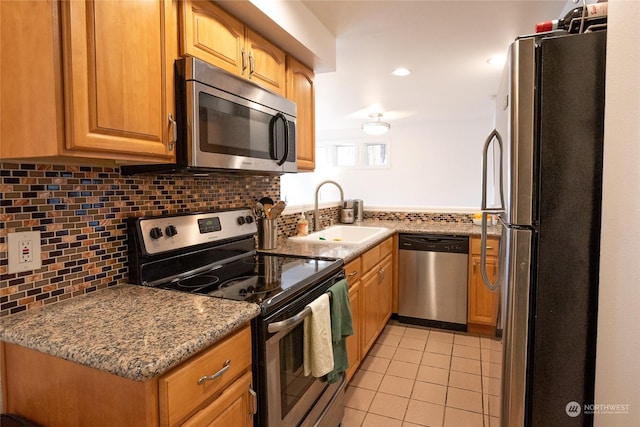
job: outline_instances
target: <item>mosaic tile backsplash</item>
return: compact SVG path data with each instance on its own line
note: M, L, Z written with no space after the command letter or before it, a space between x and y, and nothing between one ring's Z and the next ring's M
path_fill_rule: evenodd
M252 176L227 174L211 177L121 176L117 168L0 162L0 318L39 306L68 299L127 281L127 248L125 218L132 216L155 215L234 208L252 207L264 195L278 201L280 194L280 178L276 176ZM41 231L42 268L36 271L14 274L7 273L7 232ZM463 214L395 212L365 212L365 220L382 220L432 222L471 222L471 216ZM279 238L294 235L300 214L282 215L278 222ZM322 227L338 222L339 208L333 207L320 210ZM311 221L310 210L306 216Z
M33 164L0 163L0 317L43 305L60 301L127 281L127 252L125 218L131 216L154 215L252 206L264 195L278 200L280 193L280 177L249 176L228 174L212 177L124 177L114 168ZM7 274L7 232L41 231L42 268L36 271L14 274Z

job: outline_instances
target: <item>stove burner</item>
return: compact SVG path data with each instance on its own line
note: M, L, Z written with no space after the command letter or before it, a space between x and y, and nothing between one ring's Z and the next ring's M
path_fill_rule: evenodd
M242 276L229 280L225 282L219 286L219 290L223 290L227 289L232 290L232 288L236 288L240 287L237 291L238 294L244 296L250 294L258 293L258 287L259 276Z
M220 281L219 277L212 274L205 273L200 275L188 277L180 280L175 285L180 288L187 289L199 288L205 286L211 285Z

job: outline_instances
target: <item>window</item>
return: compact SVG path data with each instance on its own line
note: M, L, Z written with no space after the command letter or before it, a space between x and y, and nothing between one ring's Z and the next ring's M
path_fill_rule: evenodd
M329 168L333 167L348 168L386 168L390 167L390 146L389 141L381 141L373 142L369 141L339 142L318 142L316 149L316 164L317 168Z
M365 143L364 146L364 162L363 162L365 166L384 166L388 164L387 156L388 158L387 147L388 147L386 143Z
M357 159L357 147L354 145L335 145L335 162L336 166L341 167L352 167L356 165Z

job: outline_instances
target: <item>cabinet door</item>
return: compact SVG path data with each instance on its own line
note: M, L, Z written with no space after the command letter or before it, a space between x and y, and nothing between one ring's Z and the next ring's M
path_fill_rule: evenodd
M360 283L356 282L349 288L349 298L352 316L354 334L346 338L346 343L349 367L346 373L347 381L349 381L355 372L361 360L359 336L361 336L360 331L361 314L360 313L361 300L360 295Z
M0 1L0 38L2 45L0 52L0 159L57 155L64 142L64 135L62 81L62 67L60 61L59 2L32 1Z
M381 262L378 268L379 282L379 318L378 322L380 331L382 330L391 316L392 310L392 301L393 297L392 293L393 287L393 276L392 259L390 255Z
M170 144L173 140L174 126L168 116L175 118L173 68L177 48L176 11L175 0L118 2L110 1L82 1L62 2L63 54L67 127L66 147L72 156L76 152L101 152L110 158L138 159L145 158L155 161L167 161L173 158Z
M182 1L181 6L181 39L180 48L182 56L191 56L196 57L234 74L243 76L248 65L248 57L245 51L244 24L228 14L210 1Z
M362 332L362 348L361 354L363 358L375 341L377 337L379 329L379 314L380 310L379 293L379 276L377 270L374 269L366 274L361 281L362 297L362 315L361 320L362 324L361 328Z
M159 391L160 419L160 426L172 426L177 424L194 412L207 401L226 389L251 366L251 329L247 326L207 350L202 352L161 376L158 381Z
M255 394L252 389L252 376L251 372L247 372L223 391L221 395L210 404L195 414L181 425L187 427L205 426L210 427L249 427L253 426L253 416L256 410Z
M480 263L481 259L479 255L472 255L470 259L470 276L468 302L468 323L471 323L495 327L497 318L497 312L499 295L499 291L491 292L485 285L482 279L480 268ZM486 263L487 275L491 281L495 281L498 273L498 268L497 259L493 257L486 257Z
M287 92L285 96L297 104L297 166L299 171L313 171L315 168L315 102L314 73L310 69L291 57L287 57Z
M245 30L246 44L246 48L249 54L249 69L248 78L258 84L285 97L286 88L285 55L283 51L247 27Z

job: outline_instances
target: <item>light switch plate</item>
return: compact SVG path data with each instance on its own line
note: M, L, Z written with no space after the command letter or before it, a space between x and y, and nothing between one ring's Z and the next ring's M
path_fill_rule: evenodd
M24 232L8 233L7 237L8 251L8 273L10 274L36 270L41 268L42 264L41 259L40 231L32 231L30 232Z

